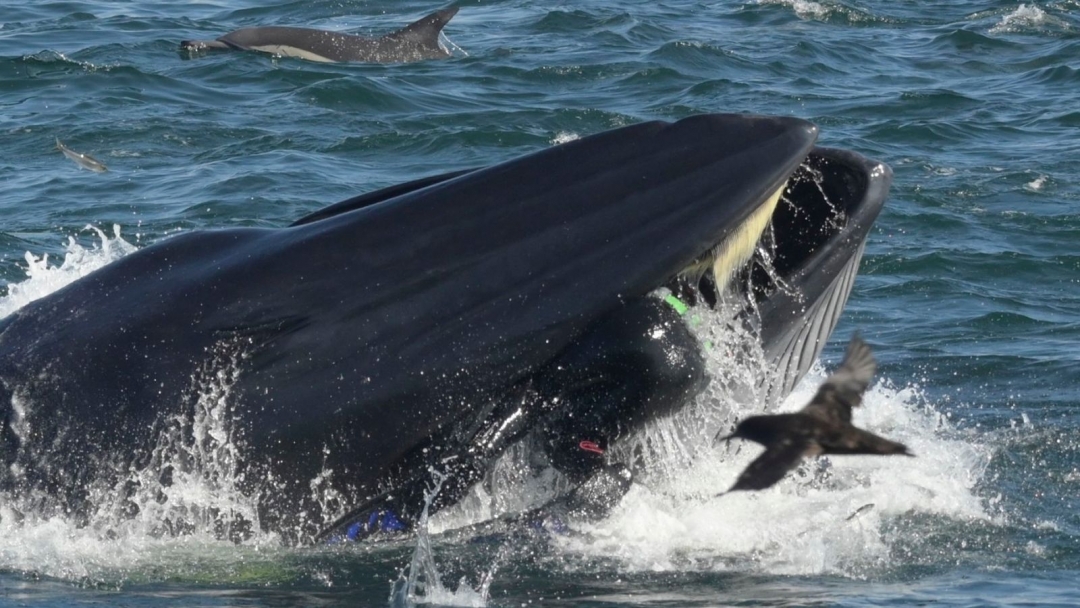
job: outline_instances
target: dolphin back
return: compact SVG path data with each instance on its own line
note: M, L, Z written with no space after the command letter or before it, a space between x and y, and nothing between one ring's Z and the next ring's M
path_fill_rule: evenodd
M451 7L431 14L399 30L379 38L375 38L319 29L279 26L242 28L224 35L215 40L189 40L180 42L181 50L197 51L206 50L252 50L322 62L348 62L397 63L449 57L451 53L439 43L440 32L458 11L458 7Z

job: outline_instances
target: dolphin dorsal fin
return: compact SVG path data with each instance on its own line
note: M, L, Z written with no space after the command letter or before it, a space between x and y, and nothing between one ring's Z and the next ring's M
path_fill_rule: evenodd
M459 9L456 5L428 15L386 36L386 38L400 40L408 40L422 45L438 47L439 34L449 21L455 16Z

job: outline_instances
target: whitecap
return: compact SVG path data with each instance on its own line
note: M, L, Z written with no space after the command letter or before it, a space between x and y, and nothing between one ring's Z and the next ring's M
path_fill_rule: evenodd
M822 4L811 0L758 0L758 4L776 4L791 7L797 16L804 19L824 19L828 17L831 12L829 8Z
M574 141L581 137L576 133L563 131L558 131L550 141L551 145L558 145Z
M1009 33L1021 33L1030 32L1041 27L1067 27L1062 21L1035 5L1020 4L1014 11L1002 17L1001 21L989 30L990 34Z
M1047 182L1049 178L1047 175L1039 175L1038 177L1024 185L1024 188L1029 191L1036 192L1042 191Z
M587 534L568 538L563 549L591 557L615 557L630 571L755 571L787 575L820 575L863 576L867 569L891 566L891 548L898 540L882 530L887 521L909 513L932 514L962 521L991 519L974 490L991 458L989 448L953 437L947 421L913 388L896 389L880 382L869 390L863 407L855 412L855 424L907 444L917 454L917 458L845 456L809 460L776 486L766 491L716 495L731 485L741 471L761 450L755 444L723 445L686 467L679 475L636 486L608 520L581 529ZM787 412L803 406L825 375L820 368L811 373L779 409Z

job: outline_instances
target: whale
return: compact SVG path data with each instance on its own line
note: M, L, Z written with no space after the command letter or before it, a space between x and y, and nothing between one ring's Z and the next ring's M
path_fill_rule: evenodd
M451 7L430 14L396 31L377 38L309 28L278 26L251 27L235 30L213 40L185 40L180 43L181 51L230 50L244 50L264 52L279 56L293 57L319 62L403 63L450 57L451 53L438 42L442 30L457 12L459 7Z
M646 122L591 135L487 167L454 171L366 193L309 214L284 227L199 230L170 236L111 263L0 319L0 490L11 505L91 519L105 498L118 503L153 486L161 491L216 453L215 481L225 467L237 490L257 503L254 525L296 543L314 542L392 507L393 521L416 518L435 471L444 480L440 505L454 504L501 454L531 433L543 435L566 470L588 476L604 469L605 447L636 427L682 408L709 385L699 345L677 308L740 301L775 371L770 390L786 395L824 348L852 288L869 231L884 202L892 176L888 166L849 151L815 147L818 127L800 118L708 113L670 122ZM194 422L210 416L206 396L221 407L211 416L225 426L210 434Z

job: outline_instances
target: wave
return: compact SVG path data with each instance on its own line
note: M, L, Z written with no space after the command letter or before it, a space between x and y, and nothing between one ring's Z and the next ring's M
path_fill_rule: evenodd
M1029 5L1022 3L1013 11L1004 15L999 22L988 31L992 34L1013 33L1028 33L1032 34L1065 31L1072 29L1069 23L1064 19L1051 14L1034 4Z
M822 21L832 23L852 25L861 25L890 22L891 19L873 14L865 9L830 0L823 1L807 0L757 0L757 4L762 6L777 5L790 8L800 19Z

